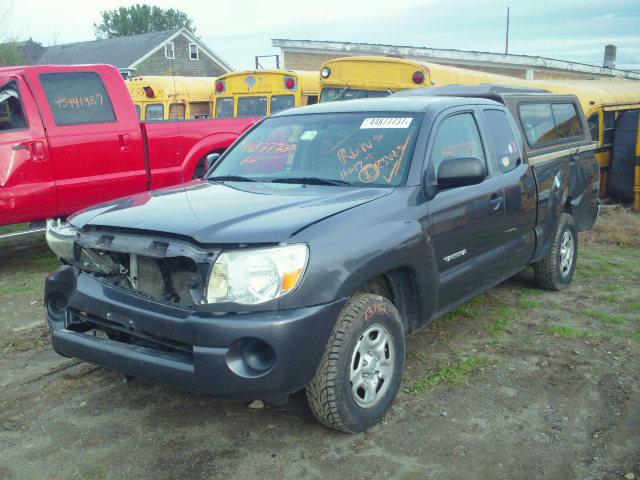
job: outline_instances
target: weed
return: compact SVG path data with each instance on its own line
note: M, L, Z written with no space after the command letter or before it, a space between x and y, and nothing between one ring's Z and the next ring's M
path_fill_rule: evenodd
M614 314L593 309L590 309L585 312L586 315L598 320L604 323L609 324L613 324L618 325L622 324L626 322L626 317L622 315Z
M433 373L422 376L415 379L410 387L405 388L406 393L416 396L422 394L430 387L436 386L442 383L463 383L474 373L483 367L488 363L488 359L481 357L471 357L467 359L453 364L440 367Z
M519 298L517 303L520 308L529 309L534 309L539 307L540 303L537 301L527 298L523 297Z
M567 337L594 337L598 335L594 332L589 330L581 329L575 327L565 326L553 326L548 328L548 333L554 336Z

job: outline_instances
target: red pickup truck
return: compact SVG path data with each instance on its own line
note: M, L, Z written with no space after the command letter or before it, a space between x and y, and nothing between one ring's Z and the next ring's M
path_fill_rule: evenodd
M258 119L248 118L167 121L140 123L128 90L118 70L109 65L83 65L79 66L37 66L0 68L0 226L66 216L82 208L130 194L180 183L192 179L208 154L222 152Z

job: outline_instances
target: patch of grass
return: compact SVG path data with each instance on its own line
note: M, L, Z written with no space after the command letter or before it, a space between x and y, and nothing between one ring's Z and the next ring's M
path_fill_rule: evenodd
M629 309L632 311L636 312L640 312L640 301L634 301L629 304Z
M489 331L494 334L498 334L503 332L509 328L513 324L513 320L515 316L515 311L511 308L506 306L502 306L496 308L491 312L493 317L495 318L494 322L489 327Z
M481 357L471 357L467 359L453 364L440 367L435 372L416 378L411 385L404 390L411 395L418 396L425 392L428 388L436 386L443 383L463 383L474 373L478 371L488 363L488 359Z
M497 334L501 333L508 329L513 323L512 321L508 319L501 318L496 320L495 321L489 328L489 329L492 333Z
M531 309L538 308L541 304L537 301L533 300L529 298L522 297L518 299L517 303L520 308Z
M526 288L521 288L520 291L524 294L528 296L532 296L537 297L545 295L545 291L539 288L528 288L524 287Z
M585 314L604 323L608 324L612 324L619 325L625 323L627 319L624 315L614 314L593 309L585 311Z
M637 331L633 334L632 334L631 338L636 341L640 342L640 331Z
M605 295L601 297L598 297L602 300L609 303L617 303L621 300L620 299L617 295L613 294L609 295Z
M613 245L622 246L640 246L640 216L630 208L620 205L607 205L602 208L599 216L594 226L581 235L581 239L587 244Z
M600 286L600 289L604 291L614 293L614 292L618 292L624 289L623 285L620 283L615 283L611 282L606 284Z
M575 327L565 326L552 326L547 329L548 333L554 336L567 337L594 337L598 335L594 332L589 330L581 329Z
M56 269L60 266L60 262L57 257L50 255L29 259L32 266L42 267L47 271L52 271Z
M485 305L486 307L488 301L485 294L480 296L476 297L453 310L439 319L439 321L446 322L463 317L472 319L476 319L480 317L480 311Z

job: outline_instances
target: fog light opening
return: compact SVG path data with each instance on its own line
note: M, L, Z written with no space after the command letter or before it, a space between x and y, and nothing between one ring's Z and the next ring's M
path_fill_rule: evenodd
M270 369L275 362L275 353L272 347L265 342L257 339L246 339L242 344L240 350L242 358L248 367L258 373L262 373Z
M64 321L66 313L67 304L67 300L62 294L58 293L51 293L47 298L45 302L45 307L48 315L53 321L60 322Z

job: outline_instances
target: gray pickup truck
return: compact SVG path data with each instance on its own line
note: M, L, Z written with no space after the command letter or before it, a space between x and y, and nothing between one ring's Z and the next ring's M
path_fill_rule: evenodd
M542 289L561 289L571 281L578 257L578 232L592 227L598 212L599 171L583 112L576 97L495 86L423 88L384 98L320 104L282 112L262 120L213 163L204 179L133 196L90 208L48 228L47 241L64 263L46 282L45 308L55 350L62 355L79 358L124 373L223 398L284 401L289 394L304 388L312 411L326 426L349 432L361 431L380 421L396 397L405 364L405 338L453 308L531 265Z

